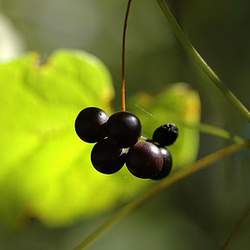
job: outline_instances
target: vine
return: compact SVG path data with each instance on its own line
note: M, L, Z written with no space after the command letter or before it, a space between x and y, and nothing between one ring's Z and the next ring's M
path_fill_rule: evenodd
M176 38L182 46L183 48L190 56L196 64L206 75L211 81L222 93L225 97L242 115L249 123L250 121L250 113L248 109L246 107L228 88L220 79L217 75L212 69L205 61L198 52L193 46L179 24L167 5L166 0L157 0L158 3L168 22L170 27Z

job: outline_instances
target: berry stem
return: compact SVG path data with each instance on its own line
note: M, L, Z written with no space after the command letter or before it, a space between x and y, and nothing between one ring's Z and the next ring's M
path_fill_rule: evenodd
M125 70L125 66L126 60L125 62L126 41L127 29L128 19L130 11L130 7L131 7L132 0L128 0L128 2L125 16L123 29L122 44L122 56L121 69L122 87L121 91L122 93L122 111L125 112L126 110L126 87Z

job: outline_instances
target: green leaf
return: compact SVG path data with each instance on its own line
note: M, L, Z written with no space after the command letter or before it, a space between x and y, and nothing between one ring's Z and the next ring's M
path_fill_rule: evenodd
M113 206L119 201L127 200L145 182L139 182L126 173L126 169L113 176L107 176L97 173L90 164L90 152L93 145L87 144L79 140L74 131L74 121L79 111L88 106L96 106L110 112L110 102L113 97L113 89L110 75L104 65L96 58L86 53L74 51L60 51L51 56L45 65L39 65L39 59L37 55L31 54L7 64L0 64L0 83L1 87L0 98L1 111L0 116L0 198L0 219L8 224L15 224L22 221L27 217L36 217L51 226L59 226L71 223L76 219L102 212Z
M110 103L114 94L110 75L103 63L89 54L77 51L59 51L50 57L46 64L39 66L39 57L33 53L6 64L0 64L0 103L1 107L0 120L0 219L8 225L22 224L27 218L34 217L38 219L48 226L63 226L85 217L92 216L110 209L120 203L128 200L152 181L137 179L130 174L125 167L119 172L111 176L100 174L91 166L90 153L93 145L82 142L76 135L74 129L74 121L79 111L88 106L97 106L111 113ZM161 110L173 102L173 108L192 118L194 114L198 121L199 111L193 112L190 107L199 107L197 94L180 86L164 93L168 98L166 103L164 95L155 102L153 109L149 108L160 121L165 121L165 113ZM189 131L185 137L177 144L175 156L179 163L187 162L195 157L198 143L198 133ZM152 122L144 114L142 120L147 132L151 128ZM186 101L191 103L195 100L196 105L187 105ZM181 134L187 130L181 129ZM136 98L134 104L139 103ZM147 110L147 104L143 107ZM157 122L152 125L157 126ZM183 144L188 144L188 148Z
M143 125L144 134L147 138L151 138L155 129L163 124L170 122L172 123L176 123L179 128L179 136L177 141L174 145L169 147L169 148L173 155L175 169L195 160L197 155L199 144L199 131L185 125L188 124L199 124L200 118L200 101L198 93L190 88L187 84L180 83L174 85L171 87L164 90L159 94L155 96L150 96L147 94L143 93L136 96L131 100L129 105L132 110L137 113L141 120Z

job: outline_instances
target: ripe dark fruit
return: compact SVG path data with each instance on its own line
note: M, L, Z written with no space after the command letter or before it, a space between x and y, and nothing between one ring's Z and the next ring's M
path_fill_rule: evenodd
M163 165L162 169L159 174L158 174L152 178L150 179L155 180L160 180L168 176L172 168L172 158L171 154L168 150L164 148L160 148L161 153L163 157Z
M78 115L75 122L75 130L77 134L83 141L91 143L97 142L106 137L106 127L105 125L108 119L108 115L102 110L98 108L94 107L89 107L87 108L82 110Z
M120 147L125 148L129 147L135 144L138 140L141 134L141 124L139 120L134 114L127 112L119 112L114 114L108 119L107 126L108 137L115 141Z
M173 144L176 140L178 136L178 129L175 124L169 123L167 124L165 124L156 129L153 134L153 141L157 143L161 146L168 146Z
M91 155L91 160L93 165L96 170L102 173L107 174L112 174L120 170L124 164L125 162L125 158L126 154L125 154L123 149L120 148L113 142L110 139L106 138L96 144L95 145L92 150Z
M126 164L128 169L131 173L137 177L146 179L147 178L151 178L158 175L161 171L163 166L163 156L160 150L157 146L150 142L144 141L139 141L133 146L129 149L126 159Z

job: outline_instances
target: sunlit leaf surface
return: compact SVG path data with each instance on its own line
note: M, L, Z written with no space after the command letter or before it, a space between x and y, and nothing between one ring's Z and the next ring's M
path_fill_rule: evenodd
M95 171L90 162L90 152L93 145L87 144L79 140L74 131L74 120L80 110L88 106L97 106L111 113L110 103L113 97L113 89L110 75L104 65L96 58L88 54L77 51L58 51L44 64L40 65L38 55L31 54L7 64L0 64L0 103L1 107L0 116L0 213L0 219L7 224L14 225L31 217L37 218L49 226L61 226L70 224L78 219L104 212L122 201L127 200L151 181L139 180L130 175L125 167L118 173L111 176L103 175ZM130 102L139 105L153 114L153 118L140 110L134 109L141 118L146 134L150 133L158 125L166 121L173 121L177 118L195 121L199 121L199 99L196 93L179 84L178 86L163 92L157 98L141 95ZM198 142L198 135L196 131L185 129L181 125L180 140L173 148L173 152L176 163L181 164L192 160L196 157Z

